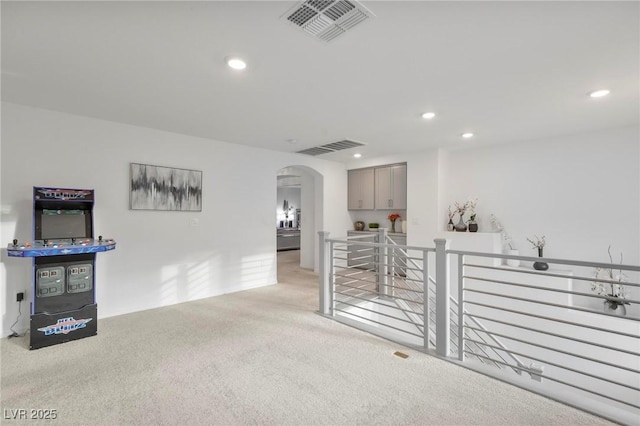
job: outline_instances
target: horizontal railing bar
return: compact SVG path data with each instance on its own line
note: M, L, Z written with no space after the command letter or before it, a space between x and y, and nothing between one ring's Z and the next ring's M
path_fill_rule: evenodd
M577 280L594 282L595 281L602 282L612 284L617 284L635 286L640 286L640 284L636 283L619 282L614 280L599 279L595 277L588 277L569 275L553 273L554 272L544 272L544 276L575 279ZM463 265L478 268L505 271L510 271L518 273L537 275L542 275L536 270L521 269L513 270L504 268L504 267L465 263L466 264Z
M381 285L386 287L393 288L399 290L406 291L414 293L422 294L424 293L420 290L416 290L409 288L405 287L401 287L394 285L386 284L382 284L381 282ZM419 300L420 304L422 299Z
M469 304L473 304L477 306L481 306L494 309L517 314L533 317L550 321L554 322L558 322L579 327L588 328L594 330L611 333L634 338L638 338L638 336L630 333L621 332L603 328L570 321L562 320L556 318L509 309L487 304L465 300L465 303Z
M363 291L363 292L351 294L347 293L338 292L334 292L334 294L341 295L352 299L361 300L369 302L378 303L376 302L372 302L378 297L372 296L368 296L366 292ZM339 301L338 300L337 296L333 298L337 301ZM340 300L340 302L345 302L346 300L345 298L344 300Z
M354 287L357 288L374 287L375 289L376 285L376 282L369 281L357 279L358 278L353 278L348 281L342 282L334 281L334 285L339 286L349 286L349 284L358 283L365 283L360 286Z
M377 285L377 283L378 282L365 279L363 279L355 277L342 277L344 278L348 278L352 281L350 282L360 282ZM335 280L333 281L335 285L342 285Z
M594 262L567 260L569 259L559 259L538 257L520 256L508 255L496 253L487 253L457 250L446 250L446 254L453 254L480 257L484 257L506 259L514 259L526 261L541 262L568 265L610 269L613 265L610 263ZM614 269L620 269L630 271L636 271L640 272L640 266L616 264ZM545 275L543 272L541 275Z
M387 284L378 283L378 285L391 288L413 292L422 293L420 292L395 286ZM336 281L335 285L338 286L357 289L361 289L365 286L356 287L345 285L350 283L337 283ZM410 301L416 303L421 303L421 299L416 300ZM391 297L401 300L408 300L393 296L386 296ZM366 290L377 294L380 292L373 290ZM362 282L362 280L353 280L350 282L354 282L358 281ZM377 284L373 282L364 281L373 284Z
M394 244L379 243L371 242L363 242L359 241L356 243L358 246L377 247L381 247L390 248L397 247L405 250L413 250L421 252L435 252L435 248L430 248L415 246L410 246ZM342 243L349 244L349 242L344 240L336 239L327 239L326 242Z
M628 388L632 390L640 392L640 388L620 382L608 379L597 375L582 371L546 360L516 351L510 351L511 353L525 357L534 361L536 361L559 368L576 373L600 380L619 386ZM496 349L493 345L469 339L468 340L480 345L484 345Z
M375 252L372 250L366 250L371 252L363 255L353 256L349 259L348 257L348 260L356 260L372 258L374 255L375 257ZM356 250L355 253L360 253L364 250Z
M334 273L333 276L340 277L351 277L359 275L364 275L367 277L375 277L379 274L374 273L376 272L367 270L349 267L337 267L341 269L340 273ZM345 273L345 271L353 271L351 272Z
M465 287L464 291L488 295L532 303L572 310L591 313L601 315L613 317L617 317L617 316L608 314L604 312L595 311L590 309L573 306L559 304L541 301L538 300L506 295L498 293L490 292L466 288ZM640 321L640 318L632 317L626 317L627 320L636 321ZM465 300L465 303L469 303L469 301Z
M530 327L519 325L496 319L480 315L470 314L466 314L470 318L478 318L493 322L500 323L509 326L530 331L552 336L577 342L581 343L595 346L607 349L625 353L636 356L640 356L640 353L627 350L602 344L581 339L574 338L555 333L532 328ZM640 338L640 336L636 337Z
M361 266L369 264L367 263L362 263L362 264L346 266L334 265L334 268L338 268L342 270L346 269L349 270L358 270L358 272L371 272L376 273L376 269L370 269L359 267Z
M481 281L514 286L515 287L527 288L560 293L589 297L596 298L604 300L609 300L611 299L597 294L591 293L587 293L561 289L541 287L527 284L517 283L512 282L479 277L463 275L463 279L464 278ZM626 299L618 298L614 298L617 300L623 300L629 303L640 303L640 300Z
M419 323L393 316L394 315L387 314L363 307L346 302L343 302L336 300L336 303L343 305L346 305L351 306L355 308L364 310L375 314L380 315L396 320L403 322L405 322L415 326L419 328L423 328L424 326L425 325Z
M508 339L514 341L548 350L579 358L596 363L610 366L616 368L626 370L640 375L640 370L638 370L604 361L571 352L532 342L521 339L500 333L487 331L487 333ZM465 326L465 328L472 328L474 327ZM508 349L504 349L505 351L509 351Z
M411 268L407 266L395 264L393 265L397 268L403 269L403 270L411 272L416 271L422 271L419 269Z
M338 278L350 279L359 281L363 281L367 282L376 283L376 281L367 280L362 278L376 278L376 276L367 274L363 276L364 272L362 270L361 272L357 272L346 274L333 274L333 277L337 279Z
M498 339L490 334L487 330L485 326L475 319L475 317L469 314L466 308L463 312L463 317L466 315L467 319L471 321L478 327L483 330L484 333L487 334L492 341L504 349L507 347ZM513 355L509 354L510 358L511 358L520 366L525 366L520 359ZM484 337L478 332L476 330L476 334L484 341ZM457 317L457 309L454 309L452 305L450 310L455 311ZM461 319L456 318L458 322L454 325L458 326L457 325ZM463 325L464 327L464 319L462 317ZM453 317L450 318L453 320ZM503 357L499 355L501 358Z
M531 371L526 369L530 374L535 374L546 379L571 387L599 396L603 397L609 400L614 401L619 403L637 408L640 408L638 405L621 400L595 391L572 384L540 373ZM493 360L489 358L489 360L494 362L504 364L497 360ZM484 356L476 354L470 353L478 357L482 357ZM513 368L515 368L508 364L507 365ZM470 352L465 351L466 354Z
M341 310L336 308L335 310L354 317L363 319L363 320L375 323L404 333L412 335L419 338L423 338L424 336L419 334L413 333L396 327L383 323L374 320L361 316L354 314L348 311Z
M368 299L343 293L335 292L336 294L340 294L349 297L373 303L393 309L399 310L404 312L408 312L414 314L424 316L424 314L418 311L406 310L402 308L378 302L374 299ZM335 298L333 298L337 301L339 300Z
M340 284L336 284L336 287L341 286L339 287L343 287L350 288L356 290L361 290L365 292L370 293L377 295L379 294L378 290L373 290L365 289L361 287L354 287L346 285ZM336 291L337 294L346 294L344 293L343 293Z
M464 346L470 350L471 350L471 346L469 346L468 342L475 342L475 340L469 338L465 338L464 341ZM451 343L457 343L458 335L458 333L453 333L452 340L451 338ZM477 350L481 351L482 353L488 356L489 355L485 349L483 347L476 345L477 346ZM500 354L500 353L494 350L494 351L498 356L501 360L506 361ZM481 339L482 339L482 335L481 337L476 331L476 335ZM514 369L516 373L520 374L518 370ZM454 331L456 329L454 329L450 331ZM503 351L507 352L508 355L508 351ZM515 359L517 358L511 357Z
M419 300L415 300L407 299L400 297L387 295L385 296L393 299L402 300L407 302L416 303L420 303L420 301ZM353 287L336 283L334 285L338 286L356 289L361 289L359 288ZM380 292L373 290L362 290L371 293L377 294ZM389 286L381 283L379 285L385 286Z
M346 286L350 284L361 282L362 281L355 279L354 279L347 281L338 283L337 281L334 281L334 285ZM356 288L364 288L366 285L367 284L363 285Z
M349 240L356 239L373 238L377 237L378 234L376 233L368 233L370 234L354 235L350 235L346 237Z
M393 265L397 268L400 268L404 270L411 271L421 271L421 269L412 268L405 265L401 265L401 264L394 263Z

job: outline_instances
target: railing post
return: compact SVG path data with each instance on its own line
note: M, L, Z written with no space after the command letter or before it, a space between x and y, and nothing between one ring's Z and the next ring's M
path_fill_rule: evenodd
M330 233L326 231L318 231L319 239L319 266L320 288L319 300L320 312L325 315L331 315L332 313L330 307L332 306L330 286L330 248L326 241Z
M458 255L458 265L457 269L458 273L458 283L457 287L458 291L458 310L457 314L458 320L458 359L463 362L465 361L464 342L465 337L464 334L465 331L464 326L464 313L465 309L464 296L464 255Z
M379 296L388 296L388 248L376 247L377 253L377 272L378 292ZM387 228L380 228L378 231L378 244L386 244L387 238Z
M448 248L448 240L444 239L435 239L436 255L436 354L440 356L448 357L450 352L450 300L449 277L449 258L446 252Z
M429 279L428 256L428 250L423 250L422 270L423 272L423 315L424 317L423 322L424 336L424 340L423 344L425 349L430 349L430 315L429 292Z

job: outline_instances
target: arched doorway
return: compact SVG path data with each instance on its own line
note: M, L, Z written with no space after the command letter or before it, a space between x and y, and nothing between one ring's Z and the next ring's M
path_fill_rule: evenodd
M317 250L318 242L318 231L323 230L323 177L319 172L307 166L293 165L282 168L277 172L278 192L276 199L276 224L278 228L285 219L285 215L283 203L286 199L290 207L293 203L293 209L290 208L288 219L292 218L291 214L294 213L292 226L300 229L300 267L313 270L317 272L319 263Z

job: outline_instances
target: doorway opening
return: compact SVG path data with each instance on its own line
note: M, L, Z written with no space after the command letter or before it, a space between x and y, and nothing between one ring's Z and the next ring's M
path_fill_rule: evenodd
M277 173L277 184L276 209L275 216L278 253L285 253L289 251L299 251L285 256L290 261L296 262L299 267L317 272L319 263L318 252L318 232L323 229L323 177L318 171L306 166L292 165L280 169Z

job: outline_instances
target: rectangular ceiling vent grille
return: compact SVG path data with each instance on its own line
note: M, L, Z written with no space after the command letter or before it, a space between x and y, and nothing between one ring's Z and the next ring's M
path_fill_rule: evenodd
M297 153L315 156L330 153L364 145L363 143L353 141L345 139L343 140L327 144L298 151Z
M367 19L375 16L366 8L355 0L306 0L296 5L282 16L289 22L298 27L310 35L326 42L330 41Z

